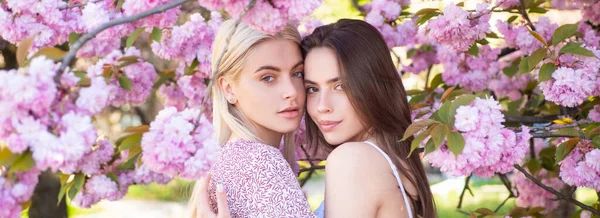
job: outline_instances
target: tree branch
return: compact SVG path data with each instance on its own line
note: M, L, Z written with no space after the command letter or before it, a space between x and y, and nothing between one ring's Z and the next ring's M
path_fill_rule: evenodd
M473 196L472 192L469 186L468 185L470 180L472 176L473 175L470 175L465 178L465 184L459 198L459 202L457 208L458 209L462 207L463 200L465 192L466 192L468 189L472 196Z
M134 15L113 20L103 24L86 34L79 38L73 45L69 51L64 57L62 62L54 78L55 83L60 83L61 76L67 67L72 62L75 57L77 52L85 43L93 38L98 34L103 31L111 27L126 23L130 23L149 16L166 11L167 10L181 5L190 0L175 0L168 3Z
M88 1L75 4L65 6L57 8L60 10L68 9L78 7L84 6L88 4L89 3L96 3L101 1L103 0L92 0Z
M567 201L593 213L593 214L600 215L600 211L599 211L588 205L584 204L569 196L566 196L551 187L549 187L544 184L539 180L529 173L519 165L518 164L514 164L513 166L522 173L530 180L540 187L558 197L558 199L562 199Z
M301 173L305 172L318 170L325 169L325 166L313 166L313 167L301 169L300 168L299 173Z
M531 21L526 11L524 0L520 0L520 4L518 8L518 9L520 13L527 22L530 27L532 31L535 31L535 27Z
M540 133L531 133L533 139L534 138L545 138L560 137L573 138L578 137L583 139L587 139L588 138L583 135L577 136L570 135L556 134L549 132L544 132Z
M577 127L582 125L586 125L596 123L595 121L589 120L580 120L573 122L574 123L559 125L552 125L540 127L528 127L530 130L535 131L545 130L547 131L560 129L567 128ZM521 131L521 127L509 127L507 128L516 131Z
M574 114L578 112L579 111L575 108L567 109L567 110L565 114L557 114L542 116L505 116L505 122L527 123L546 123L554 121L554 120L564 118Z

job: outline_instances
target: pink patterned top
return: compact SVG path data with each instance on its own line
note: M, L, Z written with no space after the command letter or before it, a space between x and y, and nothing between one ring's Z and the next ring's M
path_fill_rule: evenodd
M213 211L217 212L215 192L216 184L219 183L223 185L227 194L229 208L232 217L315 217L309 206L290 166L278 149L262 143L238 139L227 143L222 147L219 161L211 168L212 180L210 186L210 203Z

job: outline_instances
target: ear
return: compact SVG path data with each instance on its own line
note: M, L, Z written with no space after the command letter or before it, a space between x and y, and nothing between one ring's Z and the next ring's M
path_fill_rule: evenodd
M219 87L223 93L225 98L229 100L230 99L235 99L236 97L233 88L233 82L231 79L223 77L219 77L217 82L218 82Z

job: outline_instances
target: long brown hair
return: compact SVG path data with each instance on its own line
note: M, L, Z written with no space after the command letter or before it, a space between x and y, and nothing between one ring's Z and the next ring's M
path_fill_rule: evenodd
M390 52L380 32L369 24L360 20L342 19L335 23L319 27L302 41L301 46L304 59L312 48L323 47L331 49L336 53L341 72L340 78L346 94L361 120L367 127L368 133L376 139L379 147L389 155L401 174L405 175L416 189L419 196L415 197L409 195L413 206L413 213L427 218L436 216L434 201L420 157L418 152L413 152L411 156L406 158L409 154L412 137L404 141L400 141L405 131L411 123L411 115L404 86L391 58ZM332 151L337 145L329 145L313 120L306 116L307 144L311 147L321 146L325 150Z

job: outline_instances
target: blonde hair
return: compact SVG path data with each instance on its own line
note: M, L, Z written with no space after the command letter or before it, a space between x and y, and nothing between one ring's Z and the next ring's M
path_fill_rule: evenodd
M246 140L257 141L261 141L256 135L254 126L246 119L241 111L232 105L228 103L226 97L219 86L215 84L218 79L222 77L230 78L233 82L238 82L244 63L253 52L253 48L260 43L269 40L279 38L294 41L299 45L301 40L300 34L292 25L288 25L282 30L274 35L263 33L254 29L245 23L231 19L223 22L213 42L212 55L212 67L213 71L212 75L213 85L209 88L211 92L213 111L213 122L216 139L220 145L224 145L233 133ZM286 133L284 136L284 147L283 156L292 167L295 161L294 150L294 138L293 133ZM200 190L197 182L191 194L189 204L190 212L188 217L195 218ZM225 54L221 54L224 50Z

